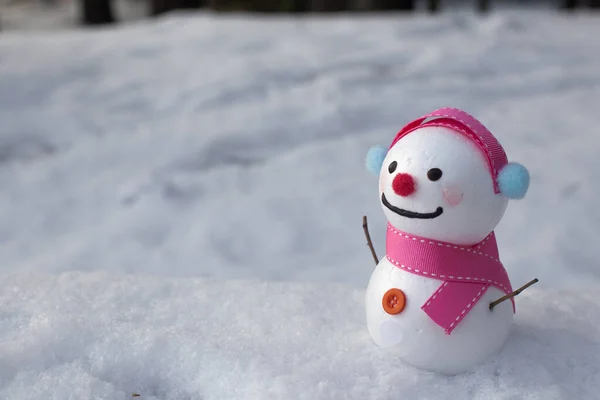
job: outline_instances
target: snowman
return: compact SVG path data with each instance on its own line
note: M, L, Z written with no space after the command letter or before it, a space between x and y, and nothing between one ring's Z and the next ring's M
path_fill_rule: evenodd
M508 161L503 148L487 128L466 112L453 108L441 108L410 123L396 135L389 149L374 147L367 154L367 168L379 177L379 199L387 220L386 253L373 271L366 292L366 315L369 334L377 345L386 348L408 364L420 369L450 375L467 372L500 352L509 334L515 311L514 297L490 309L492 302L513 292L509 277L500 260L494 230L506 210L509 199L523 199L529 185L528 170L520 164Z

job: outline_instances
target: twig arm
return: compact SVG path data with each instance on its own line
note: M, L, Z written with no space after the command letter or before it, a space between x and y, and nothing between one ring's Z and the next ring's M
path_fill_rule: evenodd
M511 298L516 296L529 287L534 284L538 282L538 281L537 277L531 281L516 290L511 293L500 298L490 303L489 308L491 310L498 305L503 302Z
M377 256L373 245L371 239L368 228L367 217L363 215L362 224L363 230L367 241L367 245L369 246L372 256L376 265L378 265L379 261Z

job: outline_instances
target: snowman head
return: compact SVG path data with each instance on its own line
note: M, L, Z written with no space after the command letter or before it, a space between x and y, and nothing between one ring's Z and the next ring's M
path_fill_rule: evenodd
M492 232L501 219L511 198L516 199L524 197L529 185L529 174L525 167L517 163L508 163L503 149L490 132L471 116L460 110L448 108L438 110L409 124L398 133L389 149L371 148L367 157L367 166L374 173L379 175L379 199L386 217L390 224L401 231L418 236L463 245L471 245L479 242Z

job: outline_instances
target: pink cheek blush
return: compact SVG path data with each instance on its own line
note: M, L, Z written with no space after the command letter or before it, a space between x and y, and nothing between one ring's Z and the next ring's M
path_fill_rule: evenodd
M447 203L452 206L457 206L463 199L463 193L459 188L452 186L453 187L448 187L444 189L444 198Z

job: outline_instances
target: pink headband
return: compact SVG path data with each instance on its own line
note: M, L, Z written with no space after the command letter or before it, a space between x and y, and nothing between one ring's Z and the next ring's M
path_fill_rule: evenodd
M502 147L498 141L488 129L475 118L466 112L455 108L440 108L428 114L413 121L408 124L398 132L390 146L390 149L402 138L409 133L421 128L429 126L437 126L446 127L463 134L476 144L481 150L485 156L488 162L488 166L493 177L495 194L500 192L497 180L499 171L508 163L507 157Z

